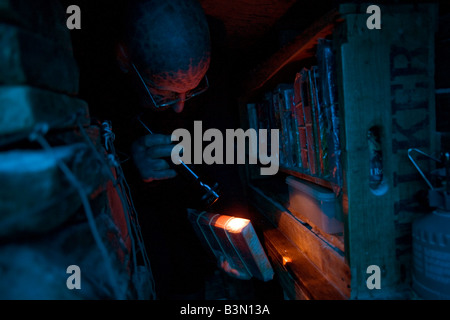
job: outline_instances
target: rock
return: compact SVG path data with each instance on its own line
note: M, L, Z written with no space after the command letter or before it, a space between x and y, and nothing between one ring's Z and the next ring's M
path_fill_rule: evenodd
M0 86L0 136L9 134L31 131L38 124L46 123L50 129L59 129L77 126L77 116L83 126L90 123L88 106L86 102L80 99L57 93L28 86Z
M71 50L72 47L70 33L66 25L66 21L67 17L66 10L59 1L37 0L0 0L0 22L20 27L54 42L58 43L66 49Z
M104 258L94 240L90 226L86 219L81 222L69 224L55 232L18 243L0 245L0 300L11 299L20 300L27 299L38 300L107 299L130 299L134 298L133 293L130 289L130 274L127 268L129 260L120 261L116 248L110 240L117 236L117 232L106 207L102 212L98 212L94 221L102 242L108 253L108 263ZM81 289L69 289L65 283L72 274L67 272L67 268L73 265L79 266ZM119 297L114 294L114 286ZM112 278L108 275L111 270Z
M73 95L77 94L79 90L79 70L71 46L48 38L19 27L4 24L0 24L0 84L14 85L21 84L27 84Z
M5 300L76 300L84 298L78 290L69 290L66 285L66 280L70 275L66 274L66 267L61 253L55 253L48 251L37 250L31 245L27 245L13 244L0 247L0 268L2 271L2 276L0 280L0 299Z
M107 178L106 171L102 170L102 165L87 145L82 143L66 146L54 147L51 152L43 150L13 150L0 153L0 211L0 238L20 238L28 235L43 234L56 228L68 220L81 205L81 198L78 192L58 166L58 161L65 163L82 186L87 197L94 193L99 195L99 190L105 189Z

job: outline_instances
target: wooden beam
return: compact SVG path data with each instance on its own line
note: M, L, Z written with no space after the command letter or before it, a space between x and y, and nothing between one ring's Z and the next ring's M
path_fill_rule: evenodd
M279 230L270 225L270 223L261 223L263 229L264 243L272 262L275 271L285 292L289 298L297 300L344 300L348 298L333 285L322 271L318 269L304 253L296 246Z
M314 48L317 44L318 38L324 38L331 35L338 17L337 10L333 10L325 15L302 33L298 36L289 44L282 48L269 59L260 65L257 69L250 72L244 80L243 91L249 96L255 91L264 86L267 82L284 68L295 61L300 61L309 58L314 57L315 53Z
M344 253L323 237L315 232L304 223L297 219L282 206L274 201L271 197L265 195L263 191L251 185L249 192L249 196L253 204L266 218L272 225L296 246L324 275L328 280L330 285L334 286L340 290L344 296L350 296L350 271L345 259Z
M401 239L408 235L407 225L411 224L417 205L414 193L428 188L409 160L407 152L408 148L419 148L426 152L434 152L434 64L434 37L436 18L435 6L426 4L381 6L382 16L382 30L371 30L366 27L367 15L359 4L341 6L345 21L334 35L337 49L338 79L342 126L341 146L344 171L344 214L348 219L348 241L349 263L352 273L352 297L361 299L387 298L395 296L400 286L408 284L409 265L411 260L411 244ZM370 168L370 156L367 132L374 126L381 132L381 148L383 165L384 189L374 190L369 186ZM378 265L382 272L381 278L382 290L371 290L366 286L367 268L372 265ZM425 171L430 166L423 163Z

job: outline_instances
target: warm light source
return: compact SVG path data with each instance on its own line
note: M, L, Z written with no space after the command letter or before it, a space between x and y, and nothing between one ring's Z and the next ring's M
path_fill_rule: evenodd
M292 259L291 258L287 256L283 256L282 261L283 266L284 266L288 263L292 262Z
M273 280L274 272L250 220L233 216L214 213L202 212L192 209L188 209L189 218L201 240L207 245L215 256L220 267L228 274L239 279L249 279L253 277L263 281Z
M229 219L225 227L228 232L237 233L239 233L249 224L250 220L246 219L233 217L234 218Z

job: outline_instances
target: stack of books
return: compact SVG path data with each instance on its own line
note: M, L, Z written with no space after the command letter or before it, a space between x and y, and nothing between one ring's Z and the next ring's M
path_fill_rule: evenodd
M297 73L293 83L281 83L272 91L266 93L260 102L248 104L249 124L251 128L259 129L280 129L280 166L290 170L321 178L338 186L342 185L342 177L340 159L339 122L334 55L330 40L319 39L317 51L317 65L309 68L304 68Z
M188 217L191 222L194 229L204 246L215 256L219 265L231 275L241 279L251 279L253 277L262 281L268 281L273 279L274 272L266 254L262 246L250 220L238 217L197 211L198 210L188 209Z

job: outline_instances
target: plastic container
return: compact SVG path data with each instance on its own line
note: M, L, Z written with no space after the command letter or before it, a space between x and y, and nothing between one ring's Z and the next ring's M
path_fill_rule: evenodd
M327 233L331 234L342 233L344 230L344 225L341 216L336 208L336 198L334 193L330 190L312 183L298 179L294 177L287 177L286 182L289 187L289 202L288 209L297 217Z
M446 211L437 210L432 213L419 218L413 222L412 231L413 241L412 245L413 253L413 289L422 299L443 300L450 300L450 212Z

